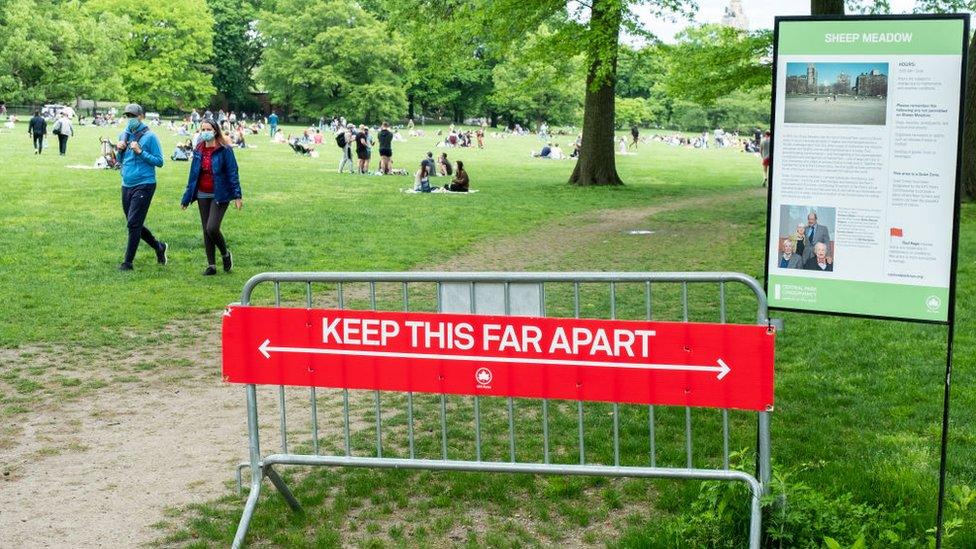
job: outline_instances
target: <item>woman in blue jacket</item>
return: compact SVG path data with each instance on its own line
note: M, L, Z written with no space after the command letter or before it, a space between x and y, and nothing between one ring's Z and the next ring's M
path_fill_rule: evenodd
M194 200L198 202L208 265L202 275L211 276L217 274L215 256L217 248L221 253L224 272L229 272L232 267L232 257L220 229L223 217L232 200L239 211L242 207L242 195L239 181L238 166L230 142L222 133L219 125L211 119L205 119L201 124L201 139L193 154L186 191L182 197L181 206L185 210Z

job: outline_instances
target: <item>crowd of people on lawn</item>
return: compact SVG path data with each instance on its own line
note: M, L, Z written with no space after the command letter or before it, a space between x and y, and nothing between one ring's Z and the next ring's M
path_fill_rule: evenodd
M393 167L394 143L406 141L400 129L385 122L377 126L355 125L342 117L322 118L295 137L279 128L279 115L273 111L266 117L228 111L193 110L179 121L161 121L158 115L148 114L138 104L128 104L120 117L114 108L87 118L78 115L77 124L111 128L120 126L124 129L116 141L99 137L100 151L94 167L120 170L122 179L122 203L128 230L128 240L120 270L131 270L140 239L155 251L159 264L167 263L167 243L157 239L144 223L155 188L155 170L163 165L163 154L158 138L151 129L162 127L181 137L169 159L176 161L188 161L190 165L187 187L181 202L184 209L194 202L198 204L207 265L203 275L217 274L216 252L220 252L222 269L231 271L233 260L221 230L222 220L230 204L242 209L242 195L234 149L251 147L247 139L267 131L272 143L287 144L298 155L319 157L319 148L331 140L339 150L338 173L407 176L410 171ZM711 143L707 131L694 138L659 135L641 137L637 126L631 128L630 137L619 137L619 153L628 154L647 141L699 148L718 147L738 147L761 158L764 171L763 185L767 184L771 145L770 133L756 130L752 140L718 130L713 131ZM471 181L463 161L449 159L447 152L428 152L418 163L411 192L471 192ZM36 154L42 154L49 123L59 142L59 153L65 156L68 141L74 134L74 110L64 108L51 112L35 111L27 126ZM434 148L485 148L488 120L480 119L475 129L462 130L452 124L447 130L436 130ZM578 157L583 138L579 133L568 156L553 138L547 123L537 125L536 135L543 145L532 157L548 160L559 160ZM809 255L817 259L816 268L824 269L824 251L815 242L803 257L805 269ZM518 124L494 133L495 138L526 135L530 132ZM410 137L425 137L410 118L405 129ZM378 149L378 168L372 172L373 149ZM433 185L432 178L451 178L448 184ZM17 118L9 114L7 128L14 127ZM556 135L567 135L562 129Z

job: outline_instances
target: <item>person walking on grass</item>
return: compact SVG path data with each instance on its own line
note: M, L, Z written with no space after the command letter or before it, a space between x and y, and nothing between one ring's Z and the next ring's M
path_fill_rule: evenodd
M47 129L47 121L40 115L40 111L34 111L33 117L29 120L28 127L28 135L32 136L34 150L34 154L41 154L43 147L43 142Z
M268 122L270 130L270 136L273 140L277 132L277 128L279 120L277 114L273 110L268 118Z
M67 112L62 111L59 116L53 127L53 133L58 137L59 147L59 156L65 156L68 139L73 136L73 129L72 124Z
M140 239L144 241L156 252L157 262L164 266L167 262L167 244L156 239L150 230L144 225L156 187L156 178L155 169L163 167L163 155L159 140L144 122L144 109L135 103L126 106L124 110L126 126L117 143L117 159L121 166L122 188L122 207L127 220L128 238L123 262L119 266L120 271L131 271Z
M759 145L760 154L762 167L763 167L763 178L762 187L766 187L769 181L769 170L771 159L771 132L767 130L763 135Z
M207 277L217 274L216 265L216 250L221 252L223 271L230 272L233 265L232 257L221 230L222 220L232 200L237 210L242 208L242 196L236 159L230 141L222 133L219 125L210 119L205 119L201 124L201 140L194 151L186 189L181 201L181 206L184 210L195 200L198 204L204 239L205 252L208 263L202 274Z

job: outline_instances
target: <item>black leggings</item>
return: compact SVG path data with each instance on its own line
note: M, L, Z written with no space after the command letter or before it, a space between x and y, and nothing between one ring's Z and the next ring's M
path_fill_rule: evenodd
M38 154L42 152L43 146L44 134L33 134L33 145L35 150Z
M205 249L208 265L216 265L215 248L219 249L222 256L226 256L228 252L225 240L220 230L222 220L229 206L229 202L219 203L209 198L201 198L197 200L200 214L204 237Z

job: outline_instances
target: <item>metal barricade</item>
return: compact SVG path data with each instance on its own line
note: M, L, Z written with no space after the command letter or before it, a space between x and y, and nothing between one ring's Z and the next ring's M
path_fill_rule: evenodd
M342 452L335 455L321 454L316 388L309 388L310 453L289 452L285 388L278 386L280 452L261 456L257 388L254 384L246 385L249 460L238 468L237 477L240 488L242 468L250 470L250 490L232 546L241 547L259 498L263 478L268 478L294 512L301 512L301 506L274 467L278 465L306 465L560 475L741 481L750 488L749 547L759 548L761 531L761 496L768 490L771 471L770 458L770 412L758 412L755 455L757 474L730 468L730 426L728 409L720 409L722 430L721 467L694 467L692 408L684 409L684 466L659 466L654 405L647 406L647 466L622 465L620 453L620 404L612 403L613 464L588 463L584 439L584 402L575 402L578 427L578 463L556 463L551 458L550 431L550 401L542 399L542 453L538 461L517 460L515 407L512 397L462 397L472 400L475 454L463 460L448 456L448 416L445 394L439 395L440 460L418 456L415 447L413 392L406 395L407 457L384 456L381 393L374 391L375 449L372 455L354 455L351 445L350 390L342 389ZM274 306L282 306L282 285L304 285L304 307L313 308L313 284L334 285L336 307L347 309L349 285L363 284L369 289L354 300L371 309L378 310L377 284L391 284L395 286L397 310L411 311L411 285L434 285L436 289L434 309L438 312L546 316L553 304L547 305L547 289L557 285L567 288L563 293L572 303L563 310L579 319L582 311L581 288L597 285L607 288L609 319L618 318L618 288L638 286L643 294L641 319L656 320L653 290L662 286L680 290L680 305L671 302L670 309L685 322L689 321L689 286L717 285L717 315L707 321L727 322L727 284L740 284L753 294L756 302L756 324L769 325L766 295L757 280L745 274L729 272L613 273L606 272L530 273L377 272L283 273L257 274L244 285L240 304L252 305L252 293L260 284L272 283ZM508 440L508 461L485 461L482 452L481 400L488 398L507 398Z

